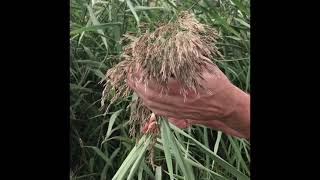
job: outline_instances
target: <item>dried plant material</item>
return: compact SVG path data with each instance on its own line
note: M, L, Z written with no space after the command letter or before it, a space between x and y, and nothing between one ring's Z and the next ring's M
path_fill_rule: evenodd
M157 121L156 115L153 113L152 113L149 118L149 120L145 123L144 124L141 129L141 132L145 134L150 134L151 136L151 140L149 148L148 146L148 151L149 153L147 159L148 157L148 162L149 162L153 169L154 171L156 166L154 160L155 155L154 146L156 143L157 135L158 135L160 131L160 127Z
M214 73L212 69L208 69L207 63L213 64L212 60L218 56L222 56L215 45L218 34L216 30L206 25L199 23L193 15L183 10L175 22L170 22L166 24L162 24L156 28L154 32L145 33L139 37L135 37L131 35L125 35L122 41L125 45L122 53L119 58L120 62L114 67L107 71L105 82L105 88L102 94L101 106L105 106L105 100L110 99L106 111L107 112L111 104L115 102L118 98L127 96L133 91L126 85L126 81L128 74L134 72L139 68L143 74L141 81L145 83L150 80L162 86L161 92L165 94L168 90L167 85L169 78L174 78L181 85L180 94L186 97L188 91L192 91L196 92L202 87L198 80L203 78L201 72L205 69ZM131 126L130 133L133 137L139 136L139 131L150 117L151 111L144 106L138 97L130 103L131 113L129 122Z

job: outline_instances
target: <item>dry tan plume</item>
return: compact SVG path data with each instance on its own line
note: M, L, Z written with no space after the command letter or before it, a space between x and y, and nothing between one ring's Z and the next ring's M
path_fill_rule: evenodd
M175 22L170 22L164 25L157 27L154 32L144 34L139 37L135 37L131 35L126 35L123 41L130 42L124 48L117 65L107 71L105 82L105 87L103 91L101 104L104 108L108 99L107 111L112 103L114 103L118 98L127 96L131 93L131 89L126 85L125 81L129 72L135 71L137 67L141 67L142 71L144 75L141 81L146 82L151 79L163 87L162 92L166 94L168 79L172 78L176 79L181 87L180 94L185 97L188 90L198 91L201 86L198 81L204 68L212 72L212 69L207 69L206 63L213 64L212 60L217 57L222 57L222 56L215 45L218 35L216 30L206 25L200 23L195 19L194 15L184 11L179 14L179 16ZM136 136L137 132L136 129L142 125L148 118L152 112L144 106L139 98L131 102L130 107L134 104L134 109L131 110L130 122L131 126L130 134ZM112 98L107 97L111 94Z

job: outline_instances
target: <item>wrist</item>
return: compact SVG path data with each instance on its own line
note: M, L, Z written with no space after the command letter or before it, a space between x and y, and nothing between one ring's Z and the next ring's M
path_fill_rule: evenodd
M250 134L250 95L246 93L237 87L233 85L233 86L232 90L230 94L231 98L231 108L228 109L227 112L224 117L225 123L231 128L235 130L236 130L242 134L247 138L249 138Z

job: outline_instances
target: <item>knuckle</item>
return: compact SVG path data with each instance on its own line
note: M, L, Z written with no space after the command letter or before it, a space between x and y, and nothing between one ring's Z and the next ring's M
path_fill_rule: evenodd
M157 109L153 109L151 108L154 113L159 116L165 116L165 113L161 111L160 111Z
M152 106L152 101L147 98L144 98L143 100L143 104L144 104L149 107L150 107L151 104Z
M146 99L148 99L149 101L153 101L157 98L156 97L154 94L150 93L146 93L145 95Z

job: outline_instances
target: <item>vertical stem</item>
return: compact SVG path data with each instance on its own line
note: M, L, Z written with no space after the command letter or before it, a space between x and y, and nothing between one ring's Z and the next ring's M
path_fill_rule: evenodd
M217 137L214 147L214 153L216 156L219 148L219 146L220 142L222 133L223 132L219 131L218 130ZM214 161L213 160L211 168L213 169L214 165Z

